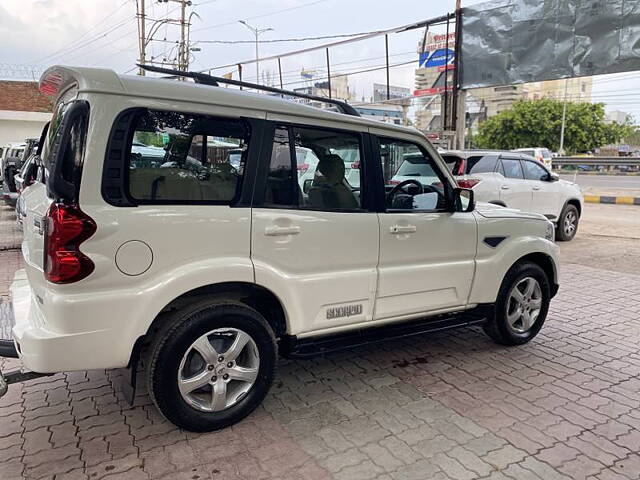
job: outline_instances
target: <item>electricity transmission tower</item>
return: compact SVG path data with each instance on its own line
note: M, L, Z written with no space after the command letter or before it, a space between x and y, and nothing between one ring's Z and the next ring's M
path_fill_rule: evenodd
M193 10L187 17L187 9L192 6L192 0L150 0L159 3L178 3L179 7L168 12L165 18L150 18L146 12L146 4L148 0L136 0L136 15L138 22L139 46L139 56L138 63L142 65L150 64L172 67L182 70L189 70L190 52L198 50L190 46L190 29L192 16L198 16ZM147 48L151 42L161 42L174 44L168 53L160 58L152 56L148 59ZM171 25L179 27L179 40L173 42L166 39L157 39L153 37L163 25ZM173 12L179 8L180 12L179 18L170 18L168 14ZM145 76L145 71L140 67L139 74Z

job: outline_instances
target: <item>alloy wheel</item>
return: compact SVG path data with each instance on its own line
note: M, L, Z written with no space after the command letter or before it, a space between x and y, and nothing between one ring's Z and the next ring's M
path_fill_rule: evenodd
M539 283L534 277L526 277L521 280L512 288L508 298L506 316L508 324L513 331L517 333L526 333L535 323L541 310L542 304L542 291Z
M244 331L235 328L214 329L195 340L183 355L178 371L178 387L183 399L191 406L201 411L210 412L222 411L235 405L244 398L257 379L260 362L258 349L253 339Z
M567 237L572 237L575 232L577 225L577 214L573 211L568 211L565 217L563 224L564 232Z

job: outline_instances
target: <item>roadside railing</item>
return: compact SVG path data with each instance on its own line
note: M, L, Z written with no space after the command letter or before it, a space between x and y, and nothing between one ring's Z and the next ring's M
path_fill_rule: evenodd
M577 166L581 165L594 166L615 166L640 167L640 157L557 157L552 159L553 165L564 166Z

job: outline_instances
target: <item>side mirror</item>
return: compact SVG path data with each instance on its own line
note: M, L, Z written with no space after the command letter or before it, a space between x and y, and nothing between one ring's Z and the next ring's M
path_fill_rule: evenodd
M454 189L454 195L455 211L460 212L472 212L475 208L475 198L474 193L472 189L462 188L458 188Z
M548 176L548 181L551 182L556 182L560 180L560 179L559 175L553 172L550 172Z
M308 194L311 188L313 183L313 179L306 179L303 184L303 192L306 194Z
M89 115L89 106L88 102L81 100L76 100L70 105L65 113L60 126L56 134L53 148L50 154L51 158L49 176L47 182L48 189L56 199L60 199L73 201L76 194L76 187L72 181L65 177L65 172L70 171L70 166L64 164L67 149L70 148L70 136L71 130L78 120Z

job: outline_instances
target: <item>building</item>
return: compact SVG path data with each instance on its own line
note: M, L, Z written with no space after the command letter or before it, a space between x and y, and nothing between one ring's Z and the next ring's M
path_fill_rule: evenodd
M605 113L605 120L607 123L611 123L615 122L621 124L628 122L633 122L633 117L629 114L625 112L618 110L613 110Z
M35 138L39 137L44 126L50 119L52 106L50 99L39 92L37 82L1 80L0 85L0 147L10 142L21 142L28 138Z
M309 79L308 85L293 89L294 92L317 96L343 100L348 101L352 100L354 96L350 90L348 82L348 76L344 75L339 75L331 78L330 85L331 95L329 95L329 81L319 81L315 82L310 78L304 76L304 69L303 71L303 78ZM295 101L318 107L321 107L321 102L316 102L311 100L296 98Z
M404 114L402 105L388 104L367 104L362 106L354 105L355 110L359 112L362 117L397 125L404 125L405 114Z

